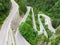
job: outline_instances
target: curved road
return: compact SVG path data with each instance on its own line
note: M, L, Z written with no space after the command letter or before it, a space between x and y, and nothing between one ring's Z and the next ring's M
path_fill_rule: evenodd
M13 18L15 14L18 10L18 5L12 0L11 0L12 4L11 10L9 15L4 22L4 24L2 26L0 33L0 45L9 45L11 44L7 44L9 43L7 42L9 34L8 34L10 30L10 27L11 21Z
M13 32L11 28L12 19L14 22L13 18L15 17L16 19L15 15L18 16L16 15L20 12L18 12L18 8L19 8L17 4L14 0L11 0L12 4L11 10L9 15L4 22L4 24L2 26L0 33L0 45L12 45L10 44L17 45L30 45L23 37L18 31L18 29L16 34L14 38L14 36ZM30 10L28 8L27 13L30 13L28 11Z
M14 22L13 18L16 17L14 16L18 14L19 16L18 12L19 14L18 9L19 8L17 4L14 0L11 0L12 4L11 10L9 15L4 22L4 24L2 26L0 33L0 45L11 45L13 43L15 45L30 45L19 32L18 30L18 26L17 29L15 36L13 32L11 28L12 19ZM27 11L21 22L20 21L19 25L23 22L25 22L26 18L27 18L31 8L32 10L32 16L34 20L34 13L32 8L31 7L27 7ZM51 26L52 28L51 24L51 22L49 28ZM35 26L34 22L33 20L33 23ZM48 16L46 19L49 18ZM47 24L49 25L48 22ZM50 19L50 21L51 21L51 20ZM35 28L36 30L36 27Z

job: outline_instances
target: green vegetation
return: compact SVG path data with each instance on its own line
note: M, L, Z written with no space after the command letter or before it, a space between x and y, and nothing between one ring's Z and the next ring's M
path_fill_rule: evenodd
M37 45L38 41L49 42L50 40L49 39L52 35L53 33L50 32L48 28L49 27L44 24L45 22L44 23L45 18L43 17L41 17L41 20L48 34L48 38L45 37L44 34L38 36L38 33L34 31L33 25L32 22L32 16L31 11L29 15L26 20L26 21L19 26L19 30L20 32L28 42L32 45ZM39 16L35 15L35 18L36 22L35 20L37 27L38 31L40 31L39 24L37 17Z
M10 0L0 0L0 28L7 16L8 16L11 5L11 4Z
M25 0L14 0L18 3L19 7L19 11L20 15L24 15L25 14L27 9L26 8L26 4Z
M24 15L26 12L26 6L30 6L33 7L34 11L35 16L34 14L35 18L36 22L35 20L37 27L38 31L40 28L39 27L39 23L37 18L37 14L42 12L50 17L52 22L53 27L56 28L60 25L60 3L59 5L60 1L60 0L14 0L18 3L19 7L19 11L20 15ZM35 33L33 28L32 24L33 26L32 21L31 14L30 14L27 19L25 23L23 23L19 26L19 30L20 32L31 45L37 45L38 40L39 41L48 42L46 43L51 42L51 45L58 45L58 44L60 41L60 35L59 37L60 31L59 32L60 28L58 29L57 30L55 34L57 37L53 37L52 39L48 39L51 37L53 33L51 33L47 27L49 26L45 25L44 24L44 18L41 19L42 23L43 23L44 27L46 30L48 34L48 36L49 38L46 38L43 34L39 36L38 35L36 31Z
M29 16L27 17L26 21L19 26L19 30L21 34L24 36L25 39L32 45L37 45L38 42L38 40L39 42L43 41L43 44L46 42L48 44L49 42L51 42L51 45L58 45L59 42L60 42L60 35L59 34L60 34L60 27L59 28L57 28L56 33L54 35L52 35L53 33L51 33L51 31L48 29L48 26L44 24L44 21L45 20L44 17L41 17L42 24L43 23L44 27L46 29L46 32L48 33L48 38L45 37L44 34L38 35L38 33L34 31L33 24L32 24L32 15L30 13ZM37 19L37 15L35 15L36 19L35 19L36 21L35 21L37 26L37 29L40 30L40 28L39 28L39 23ZM54 36L55 35L56 37L53 37L52 39L51 36ZM51 38L51 39L50 39Z
M34 8L34 13L36 14L37 13L38 15L38 12L42 12L41 11L50 17L51 17L52 24L54 28L55 28L60 25L60 3L59 5L60 1L60 0L15 0L18 4L19 5L19 9L20 15L24 15L26 12L26 6L30 6Z
M15 0L18 4L20 8L19 9L19 11L22 11L23 9L24 8L24 10L27 10L24 7L26 7L26 6L32 6L34 8L34 10L39 10L39 11L48 11L58 0ZM22 6L23 8L21 8ZM24 13L25 11L23 11ZM22 9L22 10L21 10Z
M52 24L54 28L58 27L60 24L60 0L56 2L54 6L52 6L52 8L48 10L48 13L50 14L46 14L50 16L52 20Z
M51 45L58 45L60 42L60 25L56 30L56 31L55 35L54 33L55 37L51 39Z
M32 18L29 14L29 18L27 18L26 22L21 24L19 28L19 30L21 33L30 44L35 45L36 45L38 39L37 32L34 32L34 30L31 22L32 20Z

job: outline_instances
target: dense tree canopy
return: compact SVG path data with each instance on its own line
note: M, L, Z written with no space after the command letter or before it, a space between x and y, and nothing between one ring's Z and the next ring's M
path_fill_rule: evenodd
M22 7L27 6L32 6L34 9L35 11L35 9L41 11L41 10L44 11L48 11L54 4L55 6L55 3L59 0L16 0L16 1L19 5L21 7L22 4L24 6ZM20 8L20 9L21 9L22 8Z

